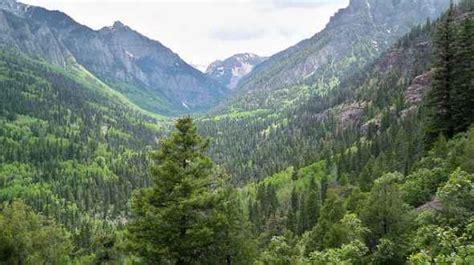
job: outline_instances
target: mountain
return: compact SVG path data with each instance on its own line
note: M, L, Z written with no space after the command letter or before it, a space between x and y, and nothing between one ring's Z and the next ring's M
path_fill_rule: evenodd
M305 145L319 153L308 166L291 166L280 172L259 182L252 182L242 188L242 197L248 200L250 218L262 237L272 239L261 257L270 260L267 253L271 253L273 260L283 260L290 255L278 255L274 248L291 245L296 250L303 248L308 259L300 264L429 264L431 260L445 260L449 263L463 262L472 263L472 255L450 258L473 244L472 240L454 239L461 243L446 251L432 249L452 239L431 241L432 230L437 229L441 234L461 226L459 235L466 236L472 223L465 219L474 217L474 209L469 206L474 198L472 191L474 178L472 162L474 138L473 115L462 115L471 125L471 129L465 129L450 140L441 135L431 150L423 143L425 127L432 113L425 108L435 108L434 115L439 115L439 105L430 105L435 90L440 87L440 67L444 58L453 59L446 64L455 69L450 75L451 85L456 83L455 79L469 80L459 91L453 86L452 95L469 94L463 98L450 99L451 104L458 100L471 102L474 93L465 93L474 77L470 63L474 58L473 40L474 18L474 1L469 0L450 10L438 21L414 28L379 57L357 73L346 78L336 89L324 96L314 97L303 107L288 116L287 130L276 132L280 137L277 142L288 142L287 138L299 138L299 150L287 158L297 157L296 161L307 154L301 147ZM352 249L359 249L346 256L351 239L343 243L336 238L349 235L355 226L342 232L340 224L345 223L351 213L356 213L354 220L367 227L367 233L358 234L363 246L352 240ZM397 255L387 255L378 251L385 247ZM292 231L292 235L281 234L282 226ZM280 150L267 153L288 152L286 143ZM283 224L276 229L274 223L285 217ZM265 141L274 141L273 137L268 133ZM293 234L300 236L298 243L292 244L295 240ZM275 241L268 233L280 235ZM409 242L406 249L401 242ZM266 165L272 165L274 161L267 161ZM472 108L465 106L468 114ZM234 141L232 145L242 147ZM246 137L247 142L254 141ZM459 218L461 212L466 214ZM464 79L463 73L469 77Z
M39 7L29 6L10 0L0 5L0 43L18 48L31 56L42 57L54 64L64 67L75 64L79 64L113 88L123 94L140 107L153 112L166 115L174 115L185 112L199 112L204 111L218 103L227 92L226 88L184 62L179 56L159 42L148 38L119 22L110 27L105 27L96 31L78 23L62 12L49 10Z
M317 122L327 120L334 122L341 119L336 115L326 116L330 109L335 108L345 121L358 118L371 102L355 103L345 99L350 92L348 80L356 80L355 75L361 72L389 48L389 43L397 42L394 31L390 34L386 31L387 25L381 24L376 26L361 22L371 21L366 3L376 3L369 1L351 1L350 6L338 12L331 20L326 29L300 44L270 58L258 66L240 82L229 102L220 106L217 110L198 121L201 132L214 139L213 158L225 167L235 176L236 183L243 183L271 175L292 165L300 167L319 159L327 142L332 143L332 139L324 139L325 134L331 125ZM402 25L386 20L392 30L409 31L406 24L410 21L416 25L414 21L426 21L425 14L439 14L449 6L449 1L398 1L398 5L392 7L392 1L384 0L376 0L380 9L383 4L393 8L380 11ZM331 53L331 62L320 66L314 75L294 85L285 86L280 84L298 79L298 66L304 66L310 58L328 58ZM375 50L372 41L372 36L379 36L387 43ZM379 15L373 14L374 19L382 21ZM415 13L419 13L419 18L415 18ZM339 55L339 61L333 56ZM320 59L314 59L315 64ZM346 121L345 126L351 126ZM341 128L336 133L342 133Z
M72 67L65 69L41 60L36 60L15 49L4 47L0 49L0 180L0 202L7 202L17 198L49 218L56 220L72 231L79 227L83 229L80 233L70 233L79 246L91 245L96 228L109 226L127 211L127 203L133 189L144 186L149 180L147 150L157 145L155 140L163 134L165 123L162 118L144 112L122 95L99 80L82 67ZM0 263L4 264L5 255L1 255Z
M74 51L53 26L30 19L30 8L11 1L0 2L7 11L0 12L0 38L6 45L0 47L0 250L0 264L364 264L472 264L474 213L474 116L471 111L474 100L474 0L466 0L450 9L436 21L415 26L377 56L357 58L364 65L348 70L326 69L340 80L322 93L306 94L294 101L280 101L283 92L307 93L314 79L271 93L270 101L294 106L280 109L238 109L220 114L200 117L197 129L210 140L199 137L190 117L179 119L174 133L167 137L169 120L143 110L118 91L78 62ZM113 32L127 26L117 22L113 27L81 34L87 37L98 35L97 47L107 43L103 38L128 43ZM425 141L435 128L435 142ZM67 21L60 20L55 23L67 30ZM208 155L213 156L222 167L213 164Z
M450 0L351 0L348 7L340 10L331 18L325 29L311 37L273 56L255 68L252 73L242 79L229 101L221 105L221 109L231 109L242 108L248 110L275 107L279 109L286 106L293 106L294 100L303 99L315 94L323 94L336 87L340 82L344 75L349 74L365 65L389 47L400 37L406 33L414 26L424 22L429 18L434 19L449 6Z
M219 60L215 61L209 65L206 71L206 74L231 90L235 88L240 80L251 72L253 68L267 59L266 57L261 57L257 55L249 53L243 53L239 54L236 54L224 60Z

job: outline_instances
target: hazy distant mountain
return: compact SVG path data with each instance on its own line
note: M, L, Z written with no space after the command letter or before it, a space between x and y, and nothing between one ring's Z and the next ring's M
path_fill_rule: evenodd
M429 18L435 18L448 7L450 0L351 0L348 7L340 10L333 16L324 30L310 38L299 43L271 57L259 65L248 75L242 79L234 90L234 95L230 100L230 108L237 106L244 109L266 108L272 106L282 107L282 102L292 103L296 99L312 94L324 93L336 86L344 75L362 67L385 50L402 35L406 33L414 26L424 22ZM276 93L278 89L282 93Z
M219 60L215 61L209 65L206 71L207 75L216 80L230 89L235 88L240 80L245 76L250 73L255 66L263 62L268 57L261 57L257 55L249 53L240 53L232 56L224 60Z
M78 23L62 12L47 10L43 8L24 5L13 0L8 0L0 4L0 37L0 44L16 47L30 55L43 57L53 63L64 67L70 64L78 63L115 89L122 93L138 105L151 111L163 114L176 114L182 112L195 112L204 111L218 103L228 89L186 63L179 56L159 42L146 37L119 22L110 27L105 27L97 31L91 29Z

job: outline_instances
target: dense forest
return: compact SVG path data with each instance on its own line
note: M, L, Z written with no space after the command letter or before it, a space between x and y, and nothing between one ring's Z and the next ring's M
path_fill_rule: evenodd
M368 64L343 75L341 80L322 92L305 94L279 112L263 109L211 113L203 116L180 118L174 121L141 109L80 66L62 68L40 59L32 59L20 51L7 47L0 48L0 264L259 264L263 265L306 264L474 264L474 1L464 0L450 8L438 19L416 27ZM309 80L302 87L321 85Z
M20 200L45 216L55 220L68 230L75 249L69 254L78 255L92 251L91 247L96 237L102 234L111 234L128 211L127 203L134 188L147 186L150 180L147 153L155 145L153 138L159 137L161 129L156 126L156 119L137 111L123 99L82 69L74 69L68 72L43 62L34 61L17 52L4 48L0 51L1 65L1 100L2 112L0 120L0 200L4 202ZM31 215L30 209L17 205L12 207L25 210L24 214ZM8 254L10 245L6 244L3 253Z

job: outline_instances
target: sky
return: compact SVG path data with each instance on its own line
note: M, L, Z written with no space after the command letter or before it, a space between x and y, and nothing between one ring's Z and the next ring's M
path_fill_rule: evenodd
M116 21L120 21L128 26L152 39L157 40L177 53L187 62L194 65L202 70L211 62L218 59L224 59L236 53L250 52L262 56L269 56L295 44L302 40L310 37L324 28L332 15L339 9L347 6L350 0L18 0L23 3L40 6L50 9L63 11L80 23L96 29L111 25Z

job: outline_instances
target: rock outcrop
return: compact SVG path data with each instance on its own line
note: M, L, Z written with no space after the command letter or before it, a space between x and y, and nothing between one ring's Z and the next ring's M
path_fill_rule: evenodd
M431 71L416 77L411 83L411 84L407 89L405 93L405 101L411 105L419 105L422 101L425 94L430 87L431 85L433 75L433 71Z

